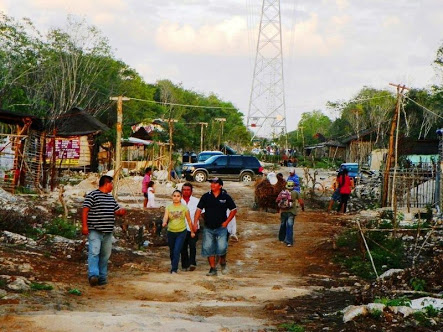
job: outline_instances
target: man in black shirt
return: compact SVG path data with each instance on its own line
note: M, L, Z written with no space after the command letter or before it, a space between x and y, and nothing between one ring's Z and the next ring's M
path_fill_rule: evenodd
M231 222L237 211L237 207L232 199L223 188L223 181L219 177L208 181L211 183L211 191L204 194L201 198L198 204L194 219L194 225L196 225L203 209L205 210L204 215L205 227L203 233L202 256L207 257L210 267L210 271L206 274L209 276L217 276L216 264L217 265L216 257L219 257L222 275L226 273L226 257L228 244L227 239L227 225ZM231 210L227 218L227 209Z

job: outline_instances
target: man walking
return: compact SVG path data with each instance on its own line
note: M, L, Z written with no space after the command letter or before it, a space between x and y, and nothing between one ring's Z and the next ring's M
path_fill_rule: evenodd
M279 233L278 237L280 241L285 243L287 247L292 247L294 243L293 236L293 228L295 217L297 214L297 208L296 201L298 201L301 207L302 211L304 211L304 203L301 197L300 193L294 190L294 184L291 180L286 183L287 194L289 194L290 198L285 198L285 191L282 191L279 195L276 200L277 203L280 207L280 217L281 221ZM286 199L290 200L285 204L283 204Z
M237 212L237 208L233 200L223 188L223 181L219 178L215 178L209 181L211 184L211 190L203 195L198 203L194 221L195 228L203 209L205 210L204 215L205 226L203 233L202 256L208 257L210 269L206 276L217 276L217 262L216 258L218 257L222 274L227 273L226 264L226 257L228 245L227 234L227 227ZM231 210L227 217L227 209Z
M186 271L194 271L196 268L196 245L198 238L198 234L200 226L198 220L196 226L193 230L195 234L195 237L191 237L191 230L189 227L188 223L186 223L187 231L186 237L182 248L181 255L181 259L182 269ZM191 219L195 224L195 216L199 199L192 195L193 191L193 187L191 183L187 182L182 185L182 204L188 207L190 214Z
M99 188L87 194L83 203L82 218L82 235L88 235L88 278L91 286L102 285L107 284L107 274L108 262L112 249L112 234L115 222L115 215L122 216L126 214L126 211L118 205L111 193L113 188L113 178L105 175L100 178L99 183Z
M300 181L299 176L295 173L295 169L294 168L290 170L290 173L287 179L288 182L291 181L294 183L294 186L293 190L299 192L299 193L301 192Z

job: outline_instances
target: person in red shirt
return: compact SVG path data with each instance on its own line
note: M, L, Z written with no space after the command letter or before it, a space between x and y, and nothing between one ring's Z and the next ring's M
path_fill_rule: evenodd
M337 212L345 213L346 211L347 205L351 192L354 187L354 185L353 180L349 177L347 169L343 169L342 174L338 179L338 183L340 190L340 195L341 195L339 207L338 206Z

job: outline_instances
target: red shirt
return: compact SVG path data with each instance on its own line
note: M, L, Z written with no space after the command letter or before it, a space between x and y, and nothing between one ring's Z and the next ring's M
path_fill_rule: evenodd
M347 175L346 175L343 182L343 177L341 176L339 177L340 193L341 194L350 194L352 189L351 178Z

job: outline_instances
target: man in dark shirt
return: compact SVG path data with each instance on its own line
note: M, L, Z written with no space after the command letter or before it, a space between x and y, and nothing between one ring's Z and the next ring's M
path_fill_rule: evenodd
M107 270L108 262L112 249L112 234L114 227L115 219L115 215L122 216L127 212L119 206L111 194L113 186L112 182L113 178L105 175L100 178L99 183L99 188L87 194L83 203L82 220L82 235L88 235L88 275L90 286L103 285L107 284Z
M222 275L227 272L226 265L226 257L228 244L227 237L227 225L231 222L237 211L237 207L232 199L223 188L223 181L218 177L208 181L211 183L211 191L204 194L201 198L198 204L194 219L194 225L196 225L203 209L205 210L204 215L205 226L203 233L202 256L207 257L210 267L210 271L206 274L209 276L217 276L216 264L217 265L216 257L219 257ZM231 210L227 218L227 209Z

